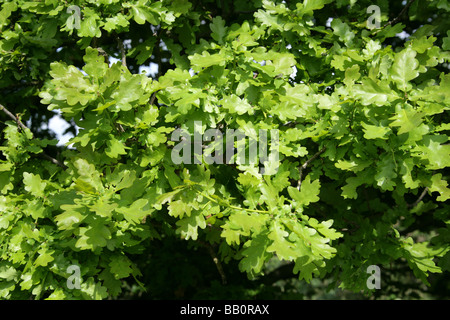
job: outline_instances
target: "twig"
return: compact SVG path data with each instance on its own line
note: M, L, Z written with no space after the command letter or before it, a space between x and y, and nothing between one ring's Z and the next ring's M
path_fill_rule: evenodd
M399 21L401 17L409 8L415 0L409 0L407 4L405 6L401 11L397 17L396 17L392 20L386 23L383 27L384 28L389 25L391 25L395 24Z
M156 92L158 91L155 91L152 95L150 100L149 103L151 105L153 105L156 98Z
M122 63L123 66L127 67L126 56L126 54L123 42L119 37L117 37L118 45L119 43L119 48L121 53Z
M19 118L18 118L14 115L2 105L0 103L0 110L1 110L6 114L13 120L24 130L28 129L20 120Z
M0 110L1 110L6 114L13 120L14 120L23 131L29 130L29 128L24 125L20 120L20 119L13 114L1 104L0 105ZM64 169L68 168L62 163L56 159L48 155L42 151L41 155L40 156L47 160L48 160Z
M155 62L158 66L158 70L154 78L156 80L158 80L161 75L163 74L162 67L162 61L160 43L161 45L161 36L160 32L163 30L155 28L155 30L152 37L156 37L153 54L155 58L154 64Z
M415 202L411 204L407 204L408 209L409 208L413 208L417 206L423 199L427 193L428 191L428 187L426 187Z
M64 169L67 169L67 167L59 161L56 159L50 156L45 153L41 153L40 156L45 159L50 161L56 165L57 165Z
M300 190L302 178L303 170L307 168L307 166L319 156L326 150L326 147L324 147L320 150L309 159L301 166L299 168L299 177L297 189Z
M218 271L221 277L222 283L224 285L226 285L227 281L226 276L224 272L223 268L220 261L217 257L215 253L211 244L201 241L198 242L205 247L208 251L212 259L215 264Z
M96 47L97 50L100 55L104 57L105 61L109 66L110 64L109 56L104 49L100 47Z

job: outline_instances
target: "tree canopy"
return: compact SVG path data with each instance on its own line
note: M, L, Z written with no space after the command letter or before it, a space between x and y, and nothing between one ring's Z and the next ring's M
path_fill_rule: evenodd
M0 299L105 299L284 298L307 299L335 297L390 298L448 298L450 261L450 191L448 184L450 161L449 129L450 87L449 62L450 57L449 0L410 0L406 1L368 0L239 1L231 0L115 0L35 1L0 1ZM245 137L244 151L251 153L251 141L259 142L258 162L226 157L222 162L207 158L223 149L227 130L239 130ZM47 123L58 112L70 125L68 131L74 135L67 145L60 145ZM185 139L194 149L192 161L176 162L173 154ZM381 273L381 290L368 285L369 268L376 265ZM263 146L278 153L261 162ZM174 132L183 132L184 138L174 139Z

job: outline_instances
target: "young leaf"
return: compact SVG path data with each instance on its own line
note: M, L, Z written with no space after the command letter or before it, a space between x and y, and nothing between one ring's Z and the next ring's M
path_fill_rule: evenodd
M411 90L412 86L409 82L417 77L418 77L419 73L417 69L419 64L417 59L415 59L417 53L412 49L408 47L400 52L395 54L394 62L391 68L391 78L397 85L400 90L407 91Z
M47 184L45 181L42 181L40 176L32 173L24 172L23 175L23 181L25 186L25 190L29 192L34 196L39 197L43 197L44 195L44 191Z

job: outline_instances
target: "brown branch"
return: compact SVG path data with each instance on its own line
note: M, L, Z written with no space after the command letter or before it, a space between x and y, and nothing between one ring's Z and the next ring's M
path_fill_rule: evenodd
M411 204L407 204L408 209L409 208L413 208L417 206L423 199L427 193L428 191L428 187L426 187L415 202Z
M154 64L155 62L158 66L158 70L154 78L157 81L162 74L162 61L160 43L161 45L161 34L159 33L163 32L160 27L160 29L156 29L152 36L156 38L156 39L153 50L153 54L155 58Z
M67 169L67 166L66 166L56 159L48 155L47 154L42 152L42 153L39 155L43 158L49 161L50 161L56 165L57 165L64 169Z
M300 190L302 178L303 170L307 168L307 166L319 156L326 150L326 147L324 147L320 150L309 159L301 166L299 168L299 177L297 189Z
M13 114L2 105L0 103L0 110L1 110L6 114L13 120L24 130L28 129L20 120L20 119Z
M157 91L155 91L152 95L149 102L150 105L153 105L156 98L156 95Z
M29 130L29 128L24 125L20 120L20 119L13 114L1 104L0 105L0 110L2 111L18 124L19 127L24 131ZM64 169L68 168L62 163L56 159L48 155L42 151L43 152L39 155L43 158L47 160L48 160Z
M105 64L106 62L109 66L109 56L106 52L105 50L100 47L96 47L97 50L100 55L104 57L105 61Z
M415 0L409 0L407 4L405 6L401 11L397 17L396 17L392 20L386 23L383 27L384 28L389 25L393 25L397 23L401 18L403 15L409 8Z
M126 54L123 42L119 37L117 37L118 45L119 43L119 48L121 53L122 63L123 66L127 67L126 56Z
M222 265L220 261L217 257L211 244L201 241L198 242L207 249L212 259L215 264L219 274L220 274L223 286L224 285L226 285L227 281L226 276L223 269Z

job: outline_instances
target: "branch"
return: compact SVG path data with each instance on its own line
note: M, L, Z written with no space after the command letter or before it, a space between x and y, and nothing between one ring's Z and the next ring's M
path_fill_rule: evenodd
M105 50L100 47L96 47L97 50L99 54L105 58L105 63L110 64L109 61L109 56L106 52Z
M152 95L149 102L150 105L153 105L156 98L156 95L157 91L155 91Z
M119 37L117 37L118 45L119 43L119 48L121 53L122 63L123 66L127 67L126 56L126 54L123 42Z
M299 177L297 189L300 190L302 178L303 170L307 168L307 166L319 156L326 150L326 147L324 147L320 150L304 163L299 169Z
M428 191L428 187L426 187L415 202L411 204L407 204L408 209L409 208L413 208L417 206L423 199L427 193Z
M153 37L157 38L156 39L153 50L153 54L155 58L155 59L154 63L158 65L158 70L154 78L157 81L162 74L162 61L160 45L161 41L161 34L162 30L155 27L155 31L153 33Z
M28 129L20 120L19 118L18 118L8 110L2 105L0 103L0 110L1 110L6 114L13 120L24 130Z
M4 112L6 114L13 120L14 120L23 131L28 130L30 129L24 125L20 120L20 119L13 114L1 104L0 105L0 110ZM42 157L47 160L48 160L64 169L67 169L67 167L62 163L56 159L48 155L42 151L41 157Z
M396 17L392 20L386 23L383 27L384 28L389 25L392 25L397 23L405 12L406 12L415 0L409 0L407 4L405 6L401 11L397 17Z
M42 153L39 155L43 158L49 161L50 161L56 165L57 165L64 169L67 169L67 166L66 166L56 159L48 155L47 154L42 152Z
M217 257L215 253L211 244L201 241L198 242L207 249L212 259L215 264L218 271L221 277L222 283L224 285L226 285L227 281L226 276L223 269L222 265L220 261Z

